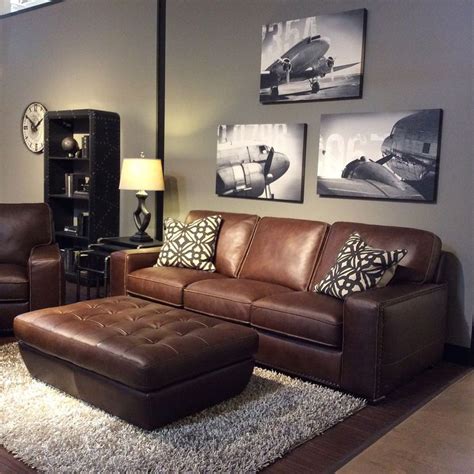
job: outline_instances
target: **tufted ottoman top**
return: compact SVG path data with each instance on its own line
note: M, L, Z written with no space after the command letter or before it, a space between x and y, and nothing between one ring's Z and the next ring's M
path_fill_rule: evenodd
M258 345L258 335L253 329L183 310L126 296L121 296L82 302L60 307L44 309L24 314L15 318L14 325L15 335L21 342L41 351L142 391L153 391L179 381L188 379L253 357Z

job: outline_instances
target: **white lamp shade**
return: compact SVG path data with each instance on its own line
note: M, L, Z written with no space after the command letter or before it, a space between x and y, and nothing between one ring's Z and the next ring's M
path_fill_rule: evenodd
M124 190L131 190L160 191L165 189L162 166L162 161L157 159L137 158L128 158L123 159L121 173L119 189Z

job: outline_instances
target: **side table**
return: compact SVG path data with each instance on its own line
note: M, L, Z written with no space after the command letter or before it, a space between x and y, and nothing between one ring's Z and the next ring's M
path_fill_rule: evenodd
M91 281L95 282L96 292L96 297L100 297L100 293L101 281L103 281L104 291L104 296L107 296L108 291L110 254L116 251L134 249L157 247L162 246L162 241L156 240L148 242L132 242L129 237L105 237L98 239L97 243L90 244L87 250L80 251L76 255L75 266L76 276L76 300L80 301L81 274L86 276L87 299L91 298Z

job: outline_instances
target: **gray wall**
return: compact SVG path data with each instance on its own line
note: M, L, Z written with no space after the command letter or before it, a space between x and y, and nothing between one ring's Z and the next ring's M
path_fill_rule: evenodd
M93 108L118 112L121 117L121 135L122 157L136 157L143 150L148 157L155 156L156 124L156 48L157 0L68 0L57 4L0 20L0 95L0 116L3 123L0 129L0 200L4 202L43 201L43 156L30 153L23 144L20 132L20 119L26 105L33 101L40 101L50 110ZM133 191L121 192L121 234L126 235L135 231L131 213L137 205ZM153 210L153 195L148 201Z
M449 342L469 347L472 321L473 305L472 159L473 143L472 96L472 16L474 3L470 0L219 0L170 0L167 5L166 132L165 148L167 183L165 195L165 215L184 216L188 210L196 208L257 213L261 215L297 217L328 221L344 220L417 227L433 231L442 238L445 248L456 256L450 264L453 276L450 307ZM320 113L411 110L425 108L443 108L444 114L438 204L420 204L319 198L315 192ZM368 8L368 23L364 90L362 100L262 106L258 101L259 84L261 25L269 22L347 10L362 7ZM290 204L226 198L215 196L216 128L219 123L279 123L283 122L308 122L305 193L304 204Z

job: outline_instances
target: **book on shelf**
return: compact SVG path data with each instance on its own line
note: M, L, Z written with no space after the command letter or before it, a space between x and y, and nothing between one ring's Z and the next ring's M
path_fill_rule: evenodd
M81 157L84 159L88 159L89 157L89 135L84 135L82 138L82 152Z

